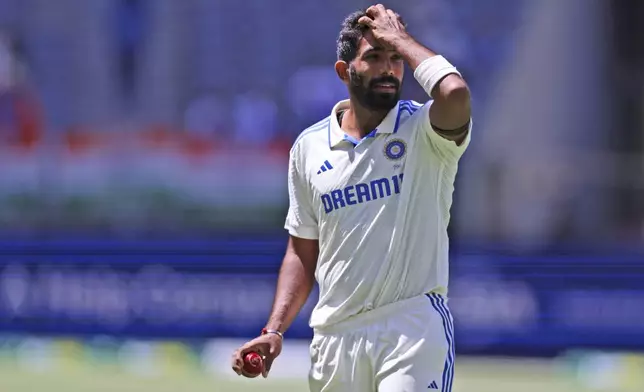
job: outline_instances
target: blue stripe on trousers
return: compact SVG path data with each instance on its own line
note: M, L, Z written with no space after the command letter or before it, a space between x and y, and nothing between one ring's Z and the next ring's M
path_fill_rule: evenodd
M441 392L451 392L454 373L454 360L455 354L453 338L454 336L453 327L449 310L446 305L443 297L434 293L425 294L430 300L434 309L438 312L442 319L446 339L448 344L448 348L442 378L442 387Z
M442 307L447 317L447 323L449 327L450 331L450 335L452 339L451 350L452 359L449 378L449 391L451 391L453 386L454 373L455 361L455 346L454 329L453 320L446 302L447 301L445 297L438 295L435 296L438 298L438 303L439 307Z

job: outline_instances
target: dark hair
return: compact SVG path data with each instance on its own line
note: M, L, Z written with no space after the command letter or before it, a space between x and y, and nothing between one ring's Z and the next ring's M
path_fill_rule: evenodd
M360 10L352 13L345 18L342 24L342 27L337 40L337 48L336 48L338 60L349 62L353 60L357 55L360 40L367 27L358 24L358 20L366 14L365 10Z

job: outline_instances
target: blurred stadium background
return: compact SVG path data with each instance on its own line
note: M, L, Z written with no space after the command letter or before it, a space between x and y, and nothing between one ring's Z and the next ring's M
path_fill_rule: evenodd
M349 11L369 5L367 1L199 0L0 0L0 392L189 391L305 391L308 365L307 318L316 294L287 335L287 345L269 380L241 380L228 370L230 350L259 331L268 315L286 237L282 225L287 205L286 166L289 146L301 129L325 115L346 90L334 75L335 41L341 20ZM456 63L467 78L474 95L475 137L463 160L457 186L452 225L452 305L456 319L458 350L455 391L644 391L644 2L638 0L408 0L390 4L408 20L412 34ZM423 100L425 96L409 75L403 88L408 98Z

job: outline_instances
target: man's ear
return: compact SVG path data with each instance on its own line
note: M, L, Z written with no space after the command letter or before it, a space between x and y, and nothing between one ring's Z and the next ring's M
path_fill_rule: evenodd
M336 73L341 80L346 84L348 84L350 79L349 76L349 64L344 61L340 60L338 60L335 64L335 69Z

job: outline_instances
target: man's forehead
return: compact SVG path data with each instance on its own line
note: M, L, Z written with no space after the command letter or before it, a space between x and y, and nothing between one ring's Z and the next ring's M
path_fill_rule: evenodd
M384 51L384 48L376 43L372 44L368 41L371 41L363 36L359 42L358 51L359 54L367 53L365 52L370 51ZM392 51L394 50L389 50Z

